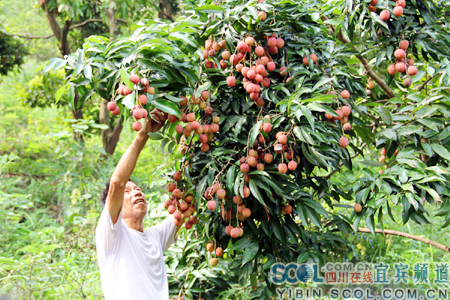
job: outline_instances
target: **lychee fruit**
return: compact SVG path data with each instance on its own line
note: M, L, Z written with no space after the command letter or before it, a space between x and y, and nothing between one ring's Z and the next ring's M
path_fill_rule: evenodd
M288 170L288 168L286 164L284 163L282 163L278 165L278 169L281 174L286 174Z
M344 136L339 139L339 144L342 148L346 148L348 145L349 141L347 137Z
M138 75L134 74L133 74L131 75L130 76L130 81L134 84L135 84L139 83L140 79Z
M390 14L389 10L385 10L381 11L380 15L380 19L384 21L385 21L389 20L390 16Z
M350 98L350 94L347 90L343 90L341 93L341 97L345 99L346 99Z
M395 16L399 17L403 15L403 7L401 6L396 6L395 8L394 6L393 12Z
M215 209L217 205L215 201L213 200L211 200L207 202L207 206L208 210L212 211L215 210Z
M138 131L140 131L142 129L142 125L139 121L135 121L132 125L133 130Z
M228 76L226 80L228 86L232 87L235 86L236 82L236 78L233 76Z
M289 170L293 171L296 170L297 166L297 163L293 160L291 160L288 164L288 166Z
M230 235L232 238L236 238L239 237L240 233L240 232L239 228L233 228L230 233Z

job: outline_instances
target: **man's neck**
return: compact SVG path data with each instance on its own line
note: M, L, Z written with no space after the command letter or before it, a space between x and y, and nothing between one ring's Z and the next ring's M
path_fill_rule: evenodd
M123 220L125 224L128 228L133 229L140 232L143 232L144 230L143 220L141 219L142 220L137 219L125 218Z

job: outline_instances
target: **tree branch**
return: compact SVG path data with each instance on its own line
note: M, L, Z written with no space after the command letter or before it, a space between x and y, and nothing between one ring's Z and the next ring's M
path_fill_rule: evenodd
M381 233L385 234L392 235L400 236L415 240L431 245L441 250L448 252L450 252L450 247L444 245L428 239L403 232L399 231L386 229L384 231L380 229L375 229L375 233ZM368 233L372 232L367 228L363 228L359 227L357 232L363 232Z
M88 23L95 22L101 22L104 20L100 19L88 19L80 23L74 25L70 27L70 30L80 27L82 27Z
M351 159L355 158L356 157L361 153L362 153L363 149L368 145L365 143L364 143L361 148L362 149L359 149L352 157L351 155ZM338 171L338 169L336 169L334 170L324 178L328 179ZM340 167L344 164L342 163L341 162L338 166Z
M20 37L28 39L48 39L55 36L55 34L53 34L46 36L33 36L28 33L17 33L13 34L5 33L5 35L14 36ZM88 19L80 23L73 25L69 27L69 31L73 29L85 26L87 23L94 22L103 22L103 20L101 19ZM116 18L115 20L122 23L127 24L127 20L126 22L125 20L120 18Z
M443 72L442 70L441 72L439 72L435 74L429 78L421 85L416 89L419 91L421 91L428 83L430 81L435 77L444 73Z
M395 94L379 76L375 73L373 71L370 67L368 61L363 56L355 54L355 56L359 59L365 70L368 75L379 85L381 89L385 91L389 98L393 98L396 96ZM340 28L336 35L339 40L343 43L346 44L351 42L350 40L345 37L342 33L341 29ZM330 30L332 34L336 34L336 30L333 25L329 25L331 30ZM322 20L328 20L327 16L322 15ZM360 50L356 47L354 46L352 47L355 51L360 52Z
M18 33L12 34L8 33L4 33L5 35L10 36L15 36L28 39L48 39L55 36L53 34L46 36L32 36L28 33Z

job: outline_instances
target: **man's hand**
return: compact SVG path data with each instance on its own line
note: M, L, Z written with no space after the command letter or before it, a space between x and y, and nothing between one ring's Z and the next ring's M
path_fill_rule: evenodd
M158 131L163 127L165 123L168 118L168 114L163 112L156 108L150 112L150 116L146 118L142 131L146 133L153 133ZM152 115L153 119L150 117Z

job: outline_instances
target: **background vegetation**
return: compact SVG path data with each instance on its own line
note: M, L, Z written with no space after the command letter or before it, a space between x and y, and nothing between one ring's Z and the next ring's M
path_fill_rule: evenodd
M99 196L116 163L136 135L126 122L114 155L106 159L99 158L104 152L97 118L99 101L92 105L91 117L86 118L83 123L73 122L73 115L62 103L54 104L55 87L62 86L65 74L57 71L45 77L35 71L49 59L61 55L55 39L22 40L30 54L21 68L17 67L0 79L0 151L0 255L0 294L15 299L102 299L99 275L96 259L94 231L102 206L99 201ZM233 261L225 258L219 266L212 269L199 261L198 268L186 265L186 254L202 259L209 256L204 249L204 244L195 244L196 233L182 230L179 241L166 255L171 291L171 296L178 295L181 287L195 292L195 287L202 288L202 282L210 281L208 289L214 290L214 285L221 286L214 291L218 299L246 299L253 295L249 277L241 280L227 273L227 265ZM361 261L394 263L399 262L406 263L450 261L450 254L419 242L399 237L357 233L342 237L348 241L339 252L327 255L327 261ZM149 141L141 156L133 177L145 190L150 206L150 213L146 221L148 226L156 223L166 216L161 203L168 197L164 190L166 179L163 174L169 170L168 154L162 150L158 141ZM32 33L36 35L48 35L52 34L41 11L38 2L29 0L16 2L7 0L0 3L0 22L8 33ZM442 229L439 218L432 224L402 223L402 208L396 205L392 210L395 222L388 218L384 218L384 228L397 230L425 237L443 244L448 244L450 227ZM343 171L334 175L333 180L345 186L357 179L357 173L366 166L355 161L353 171ZM367 147L364 151L364 160L377 160L379 156L378 149ZM342 200L341 204L350 206L339 208L339 213L351 217L353 201ZM199 279L192 288L186 280L188 272L193 273ZM73 130L83 134L85 140L74 139ZM151 16L158 14L157 3L147 14ZM431 217L438 211L437 207L427 206ZM123 29L124 33L129 32L131 25ZM136 21L136 17L130 17L130 24Z

